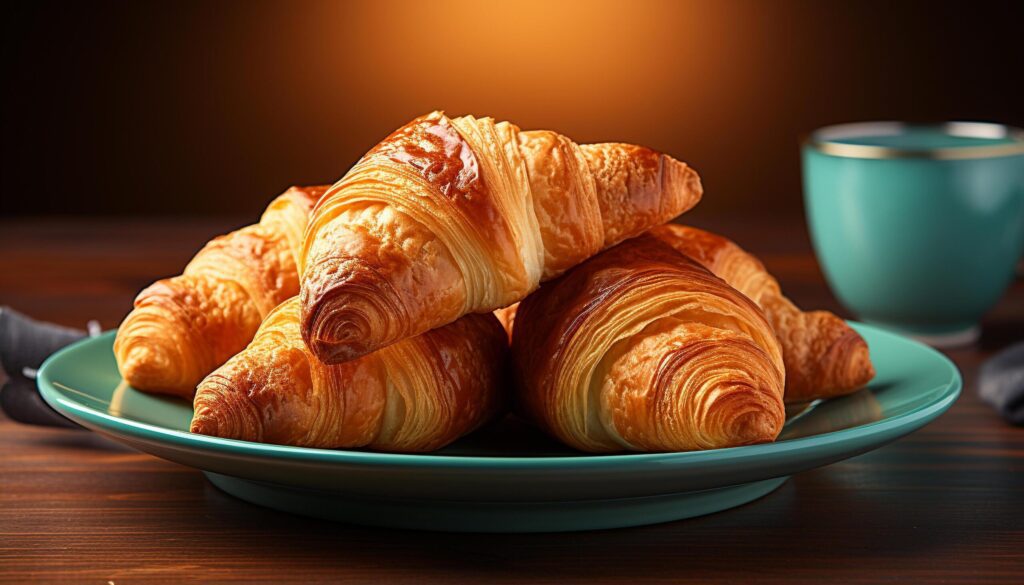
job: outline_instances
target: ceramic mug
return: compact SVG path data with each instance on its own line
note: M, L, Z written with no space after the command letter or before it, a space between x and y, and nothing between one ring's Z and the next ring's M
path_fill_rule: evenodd
M922 126L891 122L834 125L815 131L802 146L805 206L814 247L828 283L841 302L863 320L907 332L940 347L964 344L978 338L980 317L996 302L1013 278L1016 263L1024 250L1024 130L994 124L961 122Z

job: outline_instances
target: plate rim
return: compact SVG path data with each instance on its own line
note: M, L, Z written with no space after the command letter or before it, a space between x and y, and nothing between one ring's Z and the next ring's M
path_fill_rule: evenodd
M834 431L777 442L698 451L647 453L588 454L542 457L416 454L301 447L244 441L196 434L115 416L66 398L51 378L51 371L66 355L90 343L97 343L115 335L114 329L98 336L77 341L55 352L43 363L38 372L37 384L44 400L58 412L89 427L118 436L190 450L200 450L206 454L266 458L287 462L342 464L370 467L447 469L490 468L504 471L557 469L561 471L595 470L655 464L698 465L705 462L719 464L793 453L886 433L895 429L911 427L911 431L920 427L914 424L923 419L926 423L947 410L962 393L962 375L956 365L944 354L922 343L882 328L854 321L847 321L856 329L911 344L939 361L948 372L950 378L933 402L901 415Z

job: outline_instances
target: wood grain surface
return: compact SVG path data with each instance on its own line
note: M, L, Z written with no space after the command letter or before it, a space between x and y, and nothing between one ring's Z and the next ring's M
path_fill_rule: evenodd
M874 452L794 477L776 492L743 507L697 519L647 527L571 534L529 535L457 535L372 529L301 518L252 506L217 491L198 471L133 451L90 433L23 426L0 416L0 581L23 583L64 581L76 583L249 582L544 583L665 582L958 583L1019 582L1024 574L1024 429L1009 426L976 397L976 376L983 359L1024 335L1024 284L1019 279L984 323L984 335L977 346L947 352L965 375L964 394L948 413L921 431ZM175 274L207 238L244 223L221 220L24 220L0 222L0 302L39 318L82 327L88 319L98 319L106 329L116 327L136 292L155 278ZM737 219L700 222L701 227L722 231L761 256L792 297L803 306L840 310L824 283L799 219L771 222Z

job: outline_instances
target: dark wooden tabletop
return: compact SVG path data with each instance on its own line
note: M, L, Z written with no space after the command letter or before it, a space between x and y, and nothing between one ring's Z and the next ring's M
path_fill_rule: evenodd
M876 451L795 477L769 496L736 509L696 519L646 527L572 534L472 535L407 532L357 527L297 517L248 505L216 490L198 471L136 452L88 432L27 427L0 416L0 581L37 582L64 580L77 583L386 581L418 583L667 581L678 582L948 583L1019 582L1024 576L1024 429L1010 427L976 397L976 377L982 360L1024 335L1024 284L1019 280L985 320L983 337L977 346L947 352L964 374L965 391L949 412L923 430ZM176 273L203 241L233 226L225 220L21 220L0 221L0 301L39 318L82 327L89 318L115 328L137 290L155 278ZM841 311L825 286L799 218L788 220L704 220L696 223L722 231L761 256L798 304Z

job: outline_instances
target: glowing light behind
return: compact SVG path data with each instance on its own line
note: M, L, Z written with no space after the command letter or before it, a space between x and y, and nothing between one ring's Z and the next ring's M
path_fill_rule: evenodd
M43 189L38 198L1 202L23 212L96 213L229 213L253 217L274 193L293 184L334 180L387 133L414 116L436 108L512 120L524 128L555 128L582 142L619 140L649 145L694 164L708 189L696 213L759 214L800 212L799 135L826 124L873 119L981 119L1023 126L1012 69L1020 50L1012 19L993 7L896 4L742 0L662 1L335 1L179 0L156 2L22 7L4 40L10 57L5 79L18 91L5 93L5 192ZM955 23L961 41L950 42L949 23ZM81 197L78 190L103 197Z
M285 99L291 119L275 122L294 125L298 116L309 127L322 129L310 134L312 148L343 148L347 160L354 159L390 129L419 114L437 108L456 114L471 113L512 120L525 128L553 128L584 142L620 140L639 143L667 151L697 166L705 174L719 170L701 168L703 154L727 149L742 157L744 147L727 134L721 120L754 116L748 92L769 70L756 62L764 53L752 49L758 40L753 22L759 11L735 2L613 2L604 0L551 2L404 2L314 3L301 10L262 14L261 19L273 19L289 43L271 56L272 74L288 76L302 91ZM795 147L795 137L787 137L787 146Z

